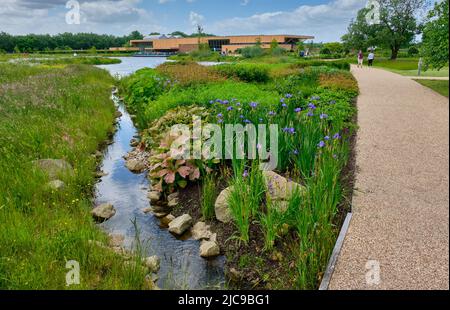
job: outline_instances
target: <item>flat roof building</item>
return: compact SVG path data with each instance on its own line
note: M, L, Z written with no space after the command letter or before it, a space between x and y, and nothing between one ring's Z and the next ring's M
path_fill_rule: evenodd
M294 50L295 46L299 41L303 41L309 39L314 39L314 36L298 35L241 35L237 36L220 36L200 37L200 44L208 44L211 49L217 51L229 53L234 53L239 49L255 45L259 42L262 48L270 48L271 43L275 41L279 44L280 47L289 50ZM190 52L199 49L199 37L179 38L162 36L160 37L148 37L141 40L131 40L130 43L133 48L137 48L142 52Z

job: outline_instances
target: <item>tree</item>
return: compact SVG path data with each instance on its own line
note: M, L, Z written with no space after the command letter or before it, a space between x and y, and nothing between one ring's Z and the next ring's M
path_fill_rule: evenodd
M416 19L416 15L419 9L423 8L424 4L424 0L378 0L380 4L380 20L381 24L380 30L377 36L381 45L388 46L391 50L391 59L393 60L397 59L398 53L401 47L410 44L418 32L419 27Z
M439 70L448 64L449 56L449 0L443 0L442 2L436 3L434 8L429 13L423 29L423 42L421 51L425 61L425 65Z
M189 35L181 31L175 31L170 34L172 36L177 36L185 38L189 37Z
M344 42L346 49L365 49L371 46L379 45L391 49L391 59L397 59L398 53L401 47L407 46L411 43L418 32L419 26L416 17L419 10L424 7L425 0L378 0L380 12L380 19L379 24L369 24L366 17L371 10L365 8L359 11L356 20L352 21L348 29L348 33L342 37L342 41Z
M342 54L344 50L343 44L339 42L329 42L331 43L327 43L323 44L323 47L321 51L321 54L330 54L334 55L338 54Z

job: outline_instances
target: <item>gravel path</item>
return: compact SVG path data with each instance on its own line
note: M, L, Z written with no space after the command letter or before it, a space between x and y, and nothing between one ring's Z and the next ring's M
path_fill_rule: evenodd
M357 167L355 193L353 200L353 218L332 278L329 289L449 289L449 100L408 78L384 70L352 67L352 71L359 83L361 92L358 102L360 127L357 143ZM378 261L380 267L379 282L377 276L377 262L366 265L369 261Z

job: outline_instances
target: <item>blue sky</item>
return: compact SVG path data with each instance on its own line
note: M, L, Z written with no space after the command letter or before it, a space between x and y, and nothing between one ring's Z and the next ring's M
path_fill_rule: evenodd
M367 0L230 0L226 1L212 0L80 0L81 24L67 24L65 17L69 9L65 8L67 0L3 0L0 9L0 30L14 34L74 32L90 32L122 35L137 29L145 34L155 31L163 33L169 33L175 30L179 30L190 33L195 30L195 24L200 23L206 32L221 35L246 34L274 34L279 33L315 35L317 41L336 41L344 34L351 19L355 17L358 10L366 5Z

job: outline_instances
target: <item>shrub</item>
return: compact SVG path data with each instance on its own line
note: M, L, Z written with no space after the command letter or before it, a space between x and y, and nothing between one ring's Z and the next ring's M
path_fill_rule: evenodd
M335 72L321 73L319 79L319 86L333 90L344 90L352 93L355 97L358 93L358 85L356 80L351 73L344 71L333 71Z
M269 72L269 68L263 65L249 64L229 64L225 65L216 66L215 70L224 76L231 78L237 78L243 81L248 82L254 82L263 83L267 82L270 78Z
M315 67L319 66L323 66L335 68L337 69L350 71L350 64L349 62L345 60L335 61L327 61L313 60L309 60L307 61L303 61L292 65L293 67L298 68Z
M212 82L224 81L225 78L209 67L203 66L193 62L180 62L170 63L171 62L160 65L160 66L156 68L156 71L165 76L169 77L173 82L182 86L189 86L191 85Z
M263 56L265 54L263 49L260 46L256 45L257 46L246 47L242 49L240 49L240 52L244 58L255 58Z
M149 101L154 100L167 90L173 87L173 82L152 69L143 69L130 76L122 79L120 87L123 94L124 92L125 102L130 110L138 116L137 120L138 124L141 128L145 128L146 123L144 117L145 106Z
M266 91L261 89L255 85L238 82L227 81L222 83L216 83L181 89L173 89L159 97L158 99L150 102L146 105L145 116L146 122L150 122L164 115L169 110L179 106L188 106L194 104L209 106L211 101L218 99L236 99L236 101L245 102L257 101L262 105L270 105L279 95L273 91Z

